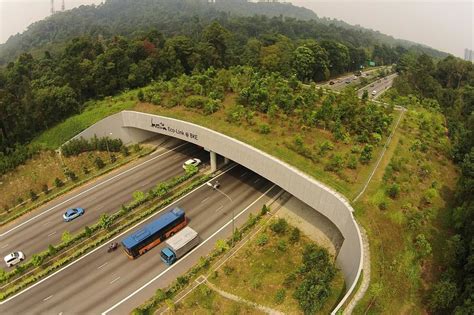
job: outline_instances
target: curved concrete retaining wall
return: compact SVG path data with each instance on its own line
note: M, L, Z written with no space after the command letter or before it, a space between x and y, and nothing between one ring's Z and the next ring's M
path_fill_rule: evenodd
M157 133L181 139L195 144L228 158L270 180L331 220L343 236L344 240L337 257L337 263L343 272L346 284L346 294L332 313L336 313L354 289L361 272L363 260L363 252L361 235L358 226L353 217L353 209L347 200L340 194L291 166L254 147L204 127L187 122L165 117L138 112L128 111L123 111L99 122L79 134L74 138L110 135L114 138L120 138L126 143L142 141Z

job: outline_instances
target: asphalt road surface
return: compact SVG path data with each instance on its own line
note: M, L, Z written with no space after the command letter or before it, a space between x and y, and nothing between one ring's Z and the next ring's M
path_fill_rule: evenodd
M358 97L362 97L364 90L368 90L369 98L374 99L378 98L381 95L388 89L392 86L394 78L398 75L396 74L392 74L388 76L387 76L376 81L358 90ZM372 93L375 91L375 94Z
M46 205L31 213L22 217L0 229L0 256L3 260L4 256L13 251L22 250L28 260L32 255L46 249L49 244L58 244L64 231L75 233L81 230L87 225L89 226L97 222L102 213L114 213L119 210L122 204L126 204L132 200L132 193L137 190L146 191L158 183L184 173L182 163L191 157L196 157L207 163L210 154L201 148L189 143L171 139L150 155L131 164L110 173L54 200ZM69 222L64 222L62 216L66 209L71 207L81 207L85 209L85 214Z
M279 188L263 178L241 166L237 166L218 176L222 193L204 185L162 210L167 211L177 205L183 208L190 220L189 225L201 235L201 244L169 268L160 260L159 253L164 244L161 244L135 260L130 260L121 249L108 254L106 244L76 261L64 269L15 296L0 303L0 314L82 314L126 314L153 295L156 289L165 287L178 276L187 270L214 247L217 239L230 235L231 231L232 211L236 216L236 226L244 222L248 216L249 211L258 212L263 204L278 192ZM160 214L157 214L124 234L117 237L118 242L127 235L153 220Z
M326 83L322 85L323 87L332 89L333 90L340 91L344 89L345 87L360 83L361 76L355 76L355 75L351 73L351 74L340 77L333 79ZM374 70L370 70L362 72L363 77L368 77L370 76L379 70L380 69L372 69ZM329 83L331 81L335 83L331 85Z

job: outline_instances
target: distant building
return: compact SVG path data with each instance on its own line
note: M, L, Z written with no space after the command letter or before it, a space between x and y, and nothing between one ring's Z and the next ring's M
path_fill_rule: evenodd
M466 47L464 54L464 60L474 62L474 51L470 49L467 49Z

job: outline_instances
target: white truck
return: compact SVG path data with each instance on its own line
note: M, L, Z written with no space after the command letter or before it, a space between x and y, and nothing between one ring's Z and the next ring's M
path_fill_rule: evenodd
M196 231L189 227L186 227L172 237L168 239L165 243L165 247L161 251L160 255L162 260L168 265L171 265L200 243L200 237Z

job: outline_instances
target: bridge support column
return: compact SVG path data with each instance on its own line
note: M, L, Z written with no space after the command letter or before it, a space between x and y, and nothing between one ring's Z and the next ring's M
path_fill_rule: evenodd
M227 165L228 164L230 160L226 157L224 157L224 164Z
M212 151L210 151L210 158L211 172L215 172L217 169L217 160L216 153Z

